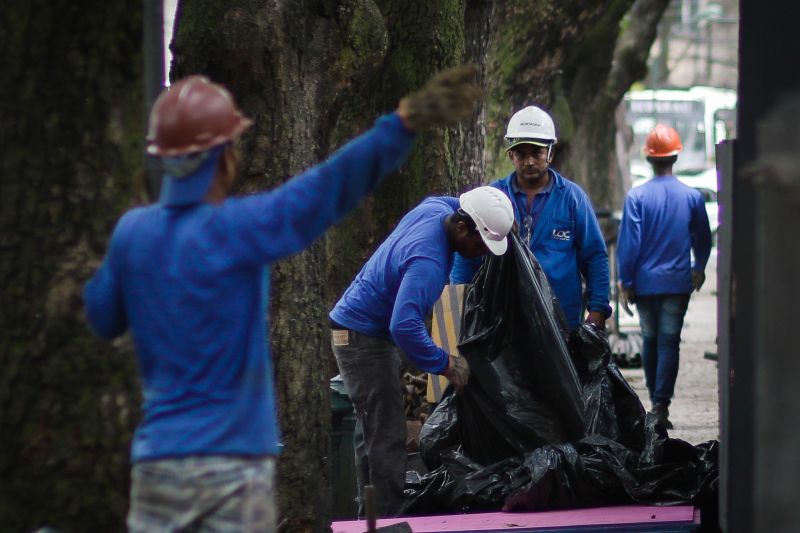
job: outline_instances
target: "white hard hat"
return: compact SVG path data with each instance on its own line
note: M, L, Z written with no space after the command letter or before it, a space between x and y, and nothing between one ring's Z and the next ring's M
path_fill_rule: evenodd
M503 255L507 249L507 235L514 224L514 216L512 204L508 197L498 189L490 186L482 186L464 193L459 197L460 208L469 215L476 224L477 229L488 249L495 255Z
M544 147L550 147L557 142L554 122L548 113L536 106L528 106L514 114L509 121L505 138L508 144L507 151L521 144L531 144Z

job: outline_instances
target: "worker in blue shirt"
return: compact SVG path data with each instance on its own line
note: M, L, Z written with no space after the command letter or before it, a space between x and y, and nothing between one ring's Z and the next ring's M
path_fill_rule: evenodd
M569 329L577 328L582 323L584 306L583 281L586 286L586 306L588 310L586 321L601 329L605 329L605 321L612 313L608 302L609 284L609 271L607 250L591 203L583 190L550 167L553 147L557 141L553 120L548 113L536 106L529 106L512 115L508 125L506 136L507 152L515 170L509 175L490 184L501 190L513 201L515 217L520 229L521 236L541 265L558 299ZM469 283L480 265L480 260L469 260L457 254L450 281L454 284Z
M636 303L643 338L642 359L647 386L652 404L651 411L668 430L673 427L668 417L678 371L680 335L691 292L699 291L705 280L704 270L711 251L711 233L703 199L698 191L680 182L673 174L673 166L682 147L678 133L671 127L658 124L646 139L645 152L655 176L644 184L629 191L626 197L619 235L617 252L623 309L631 314L629 304ZM694 262L692 266L690 250L694 252Z
M355 407L357 423L354 439L355 444L360 507L359 513L363 514L363 486L370 484L375 487L378 516L396 516L403 508L406 465L406 425L400 378L401 352L419 369L435 374L445 375L458 389L467 384L469 369L465 358L451 355L435 345L426 329L425 322L448 280L455 251L469 258L482 256L487 250L496 255L506 253L507 235L513 225L513 209L507 197L495 188L481 187L462 194L460 198L444 197L428 198L407 214L367 262L330 313L333 349L346 389Z
M236 177L236 159L233 142L252 123L237 108L228 90L199 75L179 81L159 96L149 117L148 152L160 158L165 174L159 203L127 211L115 227L104 263L84 289L86 317L95 333L110 340L130 329L137 353L144 400L143 415L132 442L132 482L128 527L131 532L207 530L232 531L275 531L274 470L279 438L265 318L268 307L269 264L303 249L359 203L385 176L402 164L411 150L417 130L454 123L471 113L479 91L471 82L475 69L462 67L443 72L419 91L403 99L396 112L380 118L374 127L319 164L273 191L237 198L227 198Z

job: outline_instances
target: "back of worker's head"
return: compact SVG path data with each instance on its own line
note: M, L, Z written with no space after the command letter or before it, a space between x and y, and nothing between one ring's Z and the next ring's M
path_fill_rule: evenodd
M514 223L514 214L512 205L509 199L503 192L496 188L488 186L483 186L471 190L461 195L459 199L460 209L470 217L475 224L475 228L489 251L496 255L503 255L507 248L507 236Z
M548 149L547 158L549 162L552 157L552 147L556 144L557 140L554 121L548 113L538 106L528 106L512 115L508 123L505 137L506 143L506 151L509 152L522 144L528 144Z
M202 76L194 75L180 80L162 92L154 104L150 114L147 141L147 152L160 158L165 173L161 194L161 202L167 205L178 205L196 203L204 198L219 165L219 160L226 146L252 124L237 107L230 93L223 87Z
M656 175L659 175L670 172L672 167L676 161L678 155L682 150L683 146L679 135L675 129L669 126L662 124L657 124L647 137L643 148L644 154L652 166Z

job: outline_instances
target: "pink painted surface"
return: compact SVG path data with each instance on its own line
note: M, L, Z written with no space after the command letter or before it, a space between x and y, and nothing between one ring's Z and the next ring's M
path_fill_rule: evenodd
M699 514L693 506L654 506L632 505L557 511L549 511L533 513L504 513L500 512L383 519L377 521L377 528L406 521L414 533L456 532L465 531L469 532L507 530L522 528L527 529L595 525L620 525L681 523L686 524L699 523ZM362 533L366 531L366 521L342 521L332 523L333 533Z

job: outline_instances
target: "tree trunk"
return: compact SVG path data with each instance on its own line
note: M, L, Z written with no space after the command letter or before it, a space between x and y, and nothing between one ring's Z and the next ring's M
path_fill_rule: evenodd
M357 0L318 2L272 2L267 5L248 0L222 4L207 0L181 3L175 44L175 77L201 71L230 86L249 114L256 119L256 128L243 139L243 191L271 188L322 158L348 139L368 127L379 113L392 109L403 95L421 85L434 71L469 59L483 65L488 50L490 61L481 68L481 83L492 80L488 111L489 157L501 153L502 131L511 111L532 100L553 106L567 148L571 134L596 117L577 115L562 87L576 79L599 88L608 76L618 25L633 0L596 2L588 10L581 2L503 2L442 0L403 2ZM423 134L405 169L387 183L321 243L274 268L271 330L282 426L286 448L281 460L280 485L282 515L295 529L318 528L326 521L319 510L327 508L327 483L319 483L314 473L325 472L329 415L327 380L332 368L327 340L326 313L361 266L409 207L428 194L459 192L486 179L483 144L487 121L482 107L473 119L455 130ZM604 61L593 71L580 69L580 45L603 45L591 61ZM603 194L610 188L607 165L604 185L596 189ZM553 72L569 68L570 79ZM581 173L576 179L585 185L589 178ZM591 94L588 86L579 96Z
M432 73L470 58L478 60L487 40L483 37L465 41L465 28L479 32L488 3L451 0L398 2L362 0L257 2L250 0L223 3L207 0L180 3L175 44L174 78L201 71L230 87L256 125L242 140L242 192L272 188L323 158L348 139L371 125L380 113L392 110L403 95L420 86ZM322 531L328 524L330 495L328 481L329 382L332 364L328 341L327 314L334 300L402 214L427 194L458 191L481 178L480 113L458 129L421 135L407 166L328 237L299 255L273 266L270 328L284 447L279 466L280 513L287 531Z
M133 171L141 164L143 106L141 56L142 17L139 3L54 1L8 2L0 18L0 102L2 158L0 176L0 302L0 487L0 521L3 531L27 531L48 524L62 531L123 531L127 506L129 441L138 416L138 385L129 341L109 344L93 339L83 318L80 291L102 255L113 224L131 200Z
M487 149L489 176L499 177L513 170L502 147L505 126L512 113L526 105L539 104L549 109L555 119L559 140L555 152L554 167L582 186L597 208L619 207L621 200L621 182L616 162L614 142L616 132L614 113L628 87L646 74L646 59L656 31L656 26L669 0L610 0L594 2L587 9L584 2L513 0L496 4L493 39L489 52L490 103ZM620 26L627 27L620 37Z
M611 4L603 16L571 54L564 69L563 79L558 87L564 92L557 97L566 100L572 119L572 134L566 139L558 153L557 166L583 187L590 196L596 209L612 210L621 208L626 191L618 163L616 144L617 123L615 114L628 88L636 81L646 77L649 51L656 36L658 23L670 0L636 0L630 7L628 0L617 0Z
M507 121L514 112L528 105L540 105L550 110L555 120L560 141L570 135L572 122L569 109L559 97L558 85L559 75L572 51L601 18L612 0L593 1L590 8L583 7L587 3L574 0L512 0L495 4L492 38L487 58L490 83L489 89L487 154L489 177L501 177L513 169L505 153L504 138Z
M271 329L284 449L278 480L285 531L325 530L329 519L328 458L330 352L327 339L327 312L365 260L406 211L426 195L459 192L502 173L502 137L509 114L531 100L553 107L565 150L560 163L593 194L592 176L609 172L607 159L577 155L598 144L603 129L592 128L599 113L585 112L601 98L614 99L605 77L617 79L610 59L620 20L632 0L604 0L585 8L586 2L451 0L393 2L389 0L192 0L179 7L173 78L199 72L228 85L256 124L242 139L241 193L271 188L322 159L442 68L468 60L480 66L480 83L489 87L487 104L456 129L422 134L406 167L332 233L305 252L274 266ZM0 230L3 308L0 312L0 377L0 522L11 531L27 531L47 523L64 531L122 531L127 503L129 441L138 416L138 390L129 340L111 345L93 340L81 316L80 289L103 253L113 223L136 195L129 178L141 162L142 132L141 11L103 2L78 3L17 2L4 11L0 29L3 109ZM494 166L487 174L484 153Z

